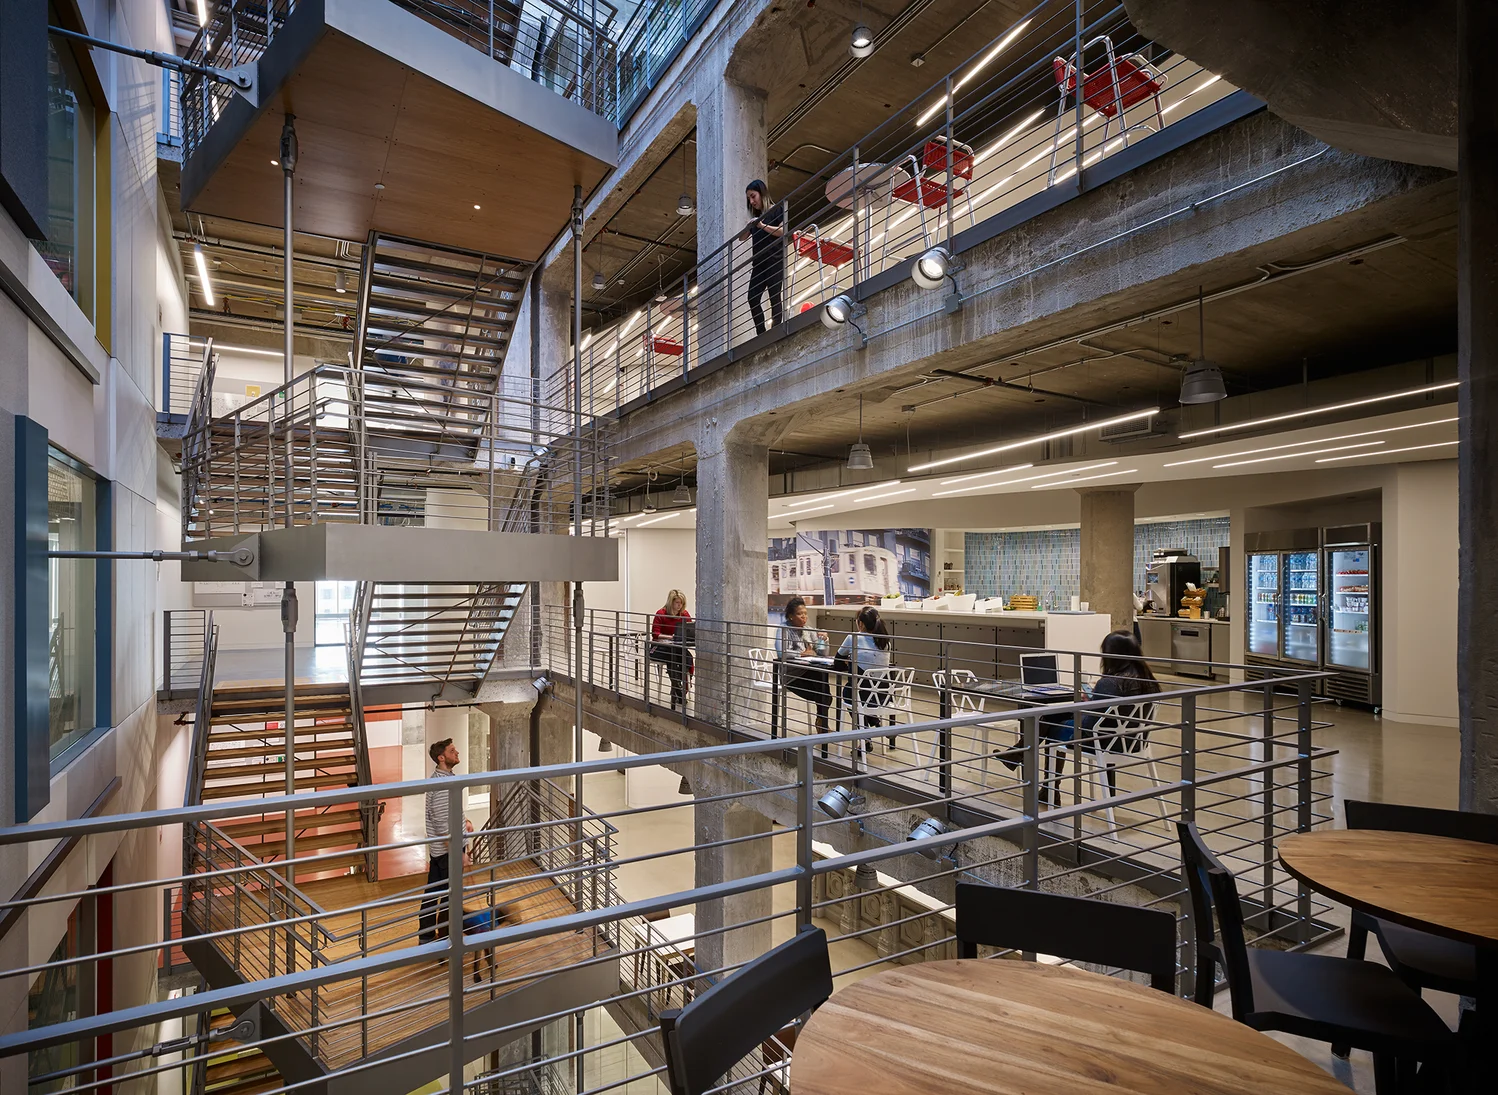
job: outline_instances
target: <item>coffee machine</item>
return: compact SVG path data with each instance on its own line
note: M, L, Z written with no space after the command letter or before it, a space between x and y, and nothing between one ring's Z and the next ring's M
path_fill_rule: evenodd
M1148 612L1153 615L1175 616L1189 584L1201 586L1201 565L1198 559L1183 549L1160 549L1155 551L1152 561L1145 571L1145 592L1149 603Z

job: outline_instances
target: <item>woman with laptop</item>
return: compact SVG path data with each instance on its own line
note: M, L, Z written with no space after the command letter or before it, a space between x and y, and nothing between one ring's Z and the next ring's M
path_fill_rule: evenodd
M1137 738L1147 731L1138 725L1151 696L1162 691L1142 653L1142 649L1130 632L1114 631L1105 636L1100 646L1102 675L1091 685L1083 685L1083 693L1088 700L1113 698L1136 701L1082 714L1081 728L1084 735L1091 733L1102 721L1108 720L1113 730L1106 741L1093 742L1085 747L1105 751L1135 751L1129 738ZM1040 719L1041 744L1068 744L1076 737L1075 718L1069 716L1063 719ZM995 754L1009 769L1017 770L1023 755L1023 742L1021 738L1012 749ZM1065 755L1057 754L1055 778L1059 780L1064 769ZM1046 788L1041 788L1042 801L1046 799Z
M687 611L685 595L677 588L668 592L665 604L652 618L650 659L663 663L671 683L671 705L673 709L679 706L684 707L689 677L695 671L689 647L694 640L694 625L692 615Z

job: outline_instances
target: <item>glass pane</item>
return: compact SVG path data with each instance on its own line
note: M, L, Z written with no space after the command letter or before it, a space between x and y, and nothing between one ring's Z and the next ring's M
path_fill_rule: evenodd
M1279 585L1278 576L1279 555L1275 554L1249 554L1248 561L1251 594L1248 645L1249 653L1270 657L1278 656Z
M47 154L48 200L46 239L33 242L50 268L88 315L92 310L90 278L93 235L94 115L92 104L70 47L63 40L49 36L47 43ZM48 5L52 24L60 22L54 7Z
M55 758L81 736L98 725L95 698L95 572L98 564L91 560L52 559L49 566L49 691L51 756ZM50 458L48 484L49 545L52 550L91 550L96 548L94 481L55 456Z
M27 1004L28 1030L79 1019L81 1013L77 961L79 950L76 909L69 917L64 937L48 959L49 963L66 962L69 964L48 970L38 976L28 993ZM28 1053L28 1075L35 1078L81 1064L76 1042L64 1044ZM61 1091L76 1086L77 1076L29 1086L29 1092L36 1093Z
M1284 657L1312 663L1318 662L1319 606L1319 552L1290 553L1285 556L1284 635Z
M1328 565L1329 605L1329 622L1327 664L1345 668L1367 670L1371 667L1370 650L1373 602L1368 548L1334 550L1330 552Z

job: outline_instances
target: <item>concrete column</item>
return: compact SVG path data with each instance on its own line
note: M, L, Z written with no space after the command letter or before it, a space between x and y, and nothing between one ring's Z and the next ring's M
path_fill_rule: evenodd
M708 81L698 100L697 131L697 171L699 291L695 307L699 324L697 339L702 361L724 352L750 322L744 301L747 291L749 242L735 243L720 252L719 248L737 235L749 218L746 211L744 191L750 180L765 178L767 170L766 93L740 84L723 77Z
M1498 362L1498 116L1477 83L1498 30L1498 6L1479 0L1461 0L1458 19L1458 306L1460 563L1458 625L1458 684L1461 742L1461 809L1498 813L1498 629L1491 623L1498 614L1498 439L1492 426L1498 407L1495 366Z
M772 869L771 819L740 803L694 803L694 831L697 844L757 835L762 838L728 846L700 851L694 856L696 886L705 886L768 872ZM698 968L710 970L751 960L773 947L771 922L766 921L697 940L696 957ZM695 917L698 932L767 917L772 913L772 891L767 887L721 899L697 903Z
M489 749L491 770L504 771L531 766L530 717L531 706L523 703L500 702L477 705L477 709L488 717ZM570 727L562 727L568 731L567 750L570 760ZM547 727L543 719L543 739Z
M734 695L738 681L747 682L747 649L763 644L767 604L768 502L768 447L758 441L722 437L714 419L707 420L698 442L696 536L697 554L695 615L706 623L699 624L693 710L700 717L716 721L748 697ZM739 626L724 629L723 623Z
M1093 611L1109 615L1113 629L1130 628L1133 618L1134 497L1140 484L1103 488L1076 488L1081 498L1080 561L1080 600L1089 602Z

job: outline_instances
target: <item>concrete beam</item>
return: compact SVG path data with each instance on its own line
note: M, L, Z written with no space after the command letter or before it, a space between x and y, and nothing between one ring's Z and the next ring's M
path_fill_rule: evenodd
M613 538L494 532L474 530L341 524L319 524L254 533L258 572L253 580L231 563L183 562L182 581L297 581L344 580L433 583L454 582L616 581L618 576L618 542ZM246 536L234 536L190 542L190 550L226 550L246 543Z

